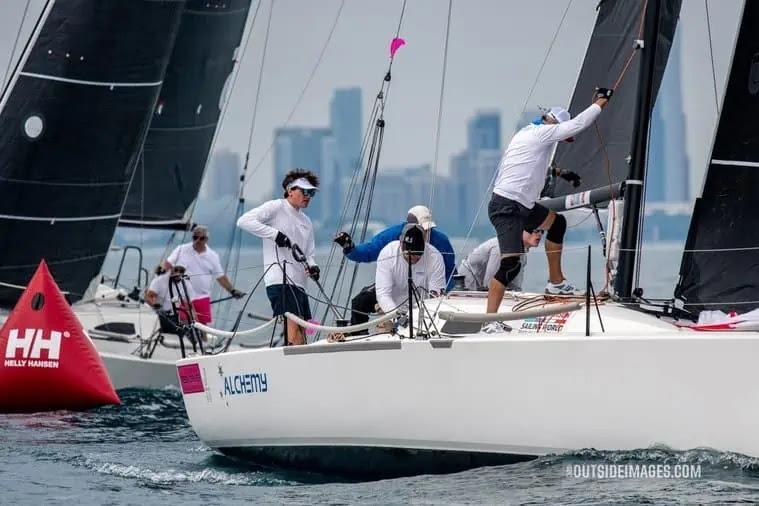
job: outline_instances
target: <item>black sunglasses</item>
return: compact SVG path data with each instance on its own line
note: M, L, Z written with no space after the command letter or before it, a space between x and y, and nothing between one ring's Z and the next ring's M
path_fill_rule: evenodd
M193 240L205 241L209 238L206 236L193 236Z
M304 189L297 187L296 188L302 192L304 196L308 197L312 197L315 196L317 190L315 189Z

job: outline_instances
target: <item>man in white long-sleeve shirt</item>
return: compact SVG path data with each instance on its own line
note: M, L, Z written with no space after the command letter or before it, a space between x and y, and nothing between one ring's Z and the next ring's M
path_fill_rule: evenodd
M381 250L378 257L375 279L375 287L378 305L383 312L387 313L400 306L406 305L408 297L408 264L410 260L412 271L412 279L415 286L421 289L418 293L423 297L425 292L433 295L441 295L446 288L445 267L442 255L435 247L425 242L424 231L419 226L410 226L411 231L401 236L402 240L392 241Z
M242 215L237 222L238 227L263 239L263 263L267 270L264 278L267 294L275 316L290 312L306 320L311 319L311 311L305 289L308 277L318 281L320 272L314 258L315 248L313 228L311 221L302 210L307 207L318 189L319 178L310 171L300 170L293 170L286 175L282 183L285 198L268 201ZM293 345L305 344L303 329L295 323L287 320L287 343ZM304 253L307 266L293 256L293 249L296 245Z
M500 162L491 200L488 209L489 218L495 228L502 257L499 268L489 286L487 308L488 313L497 312L507 285L518 275L520 268L520 257L523 252L522 233L528 220L542 223L537 227L546 231L546 251L549 267L549 281L545 292L553 294L574 294L578 291L567 282L561 269L561 252L566 226L565 218L536 203L540 195L553 151L559 141L571 141L573 137L593 124L612 95L612 90L602 88L597 90L594 103L572 119L565 109L558 107L552 108L544 114L539 122L528 125L517 132L506 149ZM487 332L498 331L498 321L482 329Z

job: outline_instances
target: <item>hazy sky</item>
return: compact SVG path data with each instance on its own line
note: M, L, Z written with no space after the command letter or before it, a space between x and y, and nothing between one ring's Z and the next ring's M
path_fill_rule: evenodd
M563 13L570 5L547 64L527 105L532 110L538 105L566 104L571 95L595 19L597 0L458 0L453 3L438 171L446 174L450 155L464 148L466 121L478 109L499 109L502 114L504 143L507 142ZM408 43L398 53L393 69L393 83L386 113L387 126L383 154L383 166L395 167L433 162L448 1L442 0L408 0L401 33ZM251 153L252 168L262 161L249 186L248 196L255 200L271 196L271 158L267 153L274 129L285 122L314 66L342 0L274 0L272 23ZM398 22L402 1L346 0L325 56L291 121L292 126L325 126L328 121L328 107L333 88L359 85L364 91L365 117L387 66L388 46ZM687 125L687 152L694 171L692 191L700 188L716 117L704 4L708 4L720 99L742 0L684 0L675 44L682 44L682 95ZM272 0L263 0L216 148L226 148L245 153L267 19ZM27 0L3 0L0 4L0 67L5 69ZM44 0L31 0L26 26L31 26Z

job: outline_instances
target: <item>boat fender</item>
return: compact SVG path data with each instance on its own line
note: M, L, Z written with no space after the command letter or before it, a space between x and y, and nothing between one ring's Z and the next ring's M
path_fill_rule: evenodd
M517 276L521 268L520 256L509 256L501 259L498 271L495 273L494 278L505 286L508 286L511 281Z

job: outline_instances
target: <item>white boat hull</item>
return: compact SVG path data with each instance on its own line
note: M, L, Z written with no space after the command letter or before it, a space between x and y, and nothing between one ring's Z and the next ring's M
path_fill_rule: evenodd
M617 450L644 448L660 444L676 449L707 447L759 457L759 373L754 365L759 354L758 333L702 333L680 330L651 316L607 304L603 309L607 333L594 332L591 338L570 330L585 325L585 312L575 312L560 333L519 333L451 339L403 340L388 336L360 342L245 351L182 360L177 367L198 368L203 384L183 386L184 400L191 423L201 439L214 449L257 462L363 476L376 476L461 469L487 463L504 463L554 452L586 448ZM613 317L620 313L627 318L627 333L622 318Z

